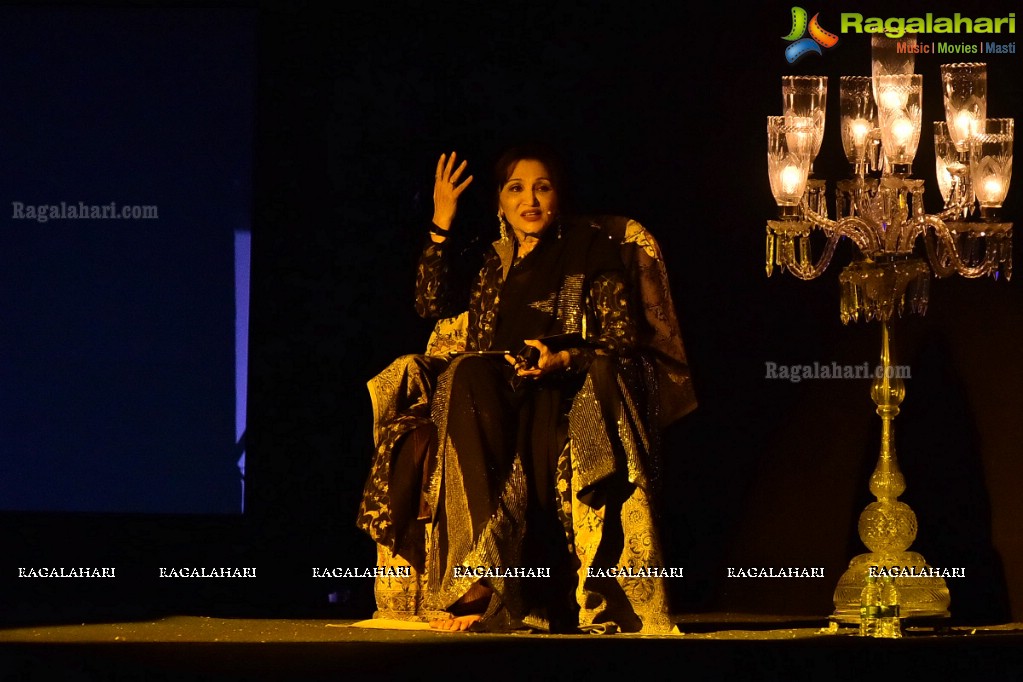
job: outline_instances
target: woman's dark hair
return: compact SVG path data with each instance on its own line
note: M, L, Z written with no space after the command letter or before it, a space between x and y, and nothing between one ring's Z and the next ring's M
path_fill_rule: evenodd
M495 200L499 200L501 190L510 177L517 163L525 159L539 161L547 168L551 182L558 195L559 204L563 207L567 206L570 192L566 179L565 166L560 155L551 147L542 143L533 142L514 146L507 149L502 153L495 164L495 179L496 185Z

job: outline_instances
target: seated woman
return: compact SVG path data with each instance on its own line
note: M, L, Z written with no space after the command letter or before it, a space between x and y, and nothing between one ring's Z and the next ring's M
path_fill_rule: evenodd
M544 148L512 149L496 163L496 184L501 238L492 245L467 296L460 296L453 283L454 256L449 241L459 197L473 181L454 154L441 156L436 167L433 224L418 267L416 309L425 318L446 318L468 310L464 352L450 356L413 355L399 359L375 386L377 454L360 509L359 526L427 575L428 608L446 612L430 625L443 630L504 630L528 627L562 633L593 629L663 632L670 628L663 575L643 570L664 567L647 490L646 461L653 442L643 389L649 366L638 357L636 324L619 244L596 225L561 214L559 198L564 185L560 163ZM427 543L417 522L425 519L433 524ZM638 569L632 577L619 577L622 568Z

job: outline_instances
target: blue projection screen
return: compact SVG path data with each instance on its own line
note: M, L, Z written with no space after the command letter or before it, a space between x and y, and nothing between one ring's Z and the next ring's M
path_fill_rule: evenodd
M245 9L5 7L0 8L0 247L0 511L237 514L243 510L244 432L255 68L255 13Z

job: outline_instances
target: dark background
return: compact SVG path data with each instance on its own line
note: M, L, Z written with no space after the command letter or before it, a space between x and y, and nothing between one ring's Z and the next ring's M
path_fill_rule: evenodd
M242 489L235 445L235 231L248 232L251 226L255 66L255 12L159 9L2 7L0 11L0 88L7 104L0 112L0 136L5 142L0 176L4 205L0 254L2 275L0 393L0 510L9 511L192 513L241 513ZM48 205L153 206L159 214L150 220L15 220L13 202L27 208Z
M866 381L766 381L764 364L875 363L881 334L877 324L840 324L837 277L849 254L843 249L819 282L764 272L764 224L776 211L765 174L764 116L780 113L780 75L813 72L831 77L826 138L815 168L833 180L848 173L837 132L839 75L869 73L869 37L843 34L837 47L792 66L783 57L791 4L680 6L589 4L390 3L333 9L311 2L257 4L252 279L247 512L244 517L44 514L3 516L4 588L17 597L13 618L30 619L180 612L368 617L374 608L369 580L312 580L312 566L372 566L376 549L353 525L371 454L371 414L366 382L399 354L421 351L430 329L412 310L413 275L438 154L453 150L469 160L476 181L460 207L459 230L492 239L489 167L501 147L524 138L551 141L568 157L578 204L588 212L630 215L651 229L664 251L701 407L667 432L663 531L670 565L685 567L686 578L673 584L676 610L830 614L833 587L852 556L861 552L855 519L871 498L865 484L878 455L879 425ZM908 502L921 520L915 548L934 566L966 568L967 579L950 581L953 617L970 623L1023 617L1020 456L1023 316L1018 283L951 279L934 283L927 317L901 319L893 328L896 359L913 370L895 432ZM821 25L837 33L841 11L911 16L926 12L1005 16L1012 4L930 3L833 5L821 11ZM928 179L929 209L937 210L929 122L942 117L937 78L941 56L919 55L916 70L924 75L925 124L913 174ZM990 117L1021 113L1019 55L988 55ZM16 566L117 565L117 583L13 581ZM153 579L159 565L259 566L258 581L188 583ZM825 580L728 580L727 566L824 566ZM1005 207L1009 217L1020 215L1017 186Z

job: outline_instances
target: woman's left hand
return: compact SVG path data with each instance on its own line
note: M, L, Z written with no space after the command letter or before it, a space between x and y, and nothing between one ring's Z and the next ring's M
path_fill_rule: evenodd
M524 340L525 345L538 349L540 355L535 367L530 367L520 360L510 355L506 355L506 360L515 367L517 376L522 377L538 378L555 372L559 372L568 368L570 363L570 357L568 352L563 350L555 353L550 352L547 346L538 340Z

